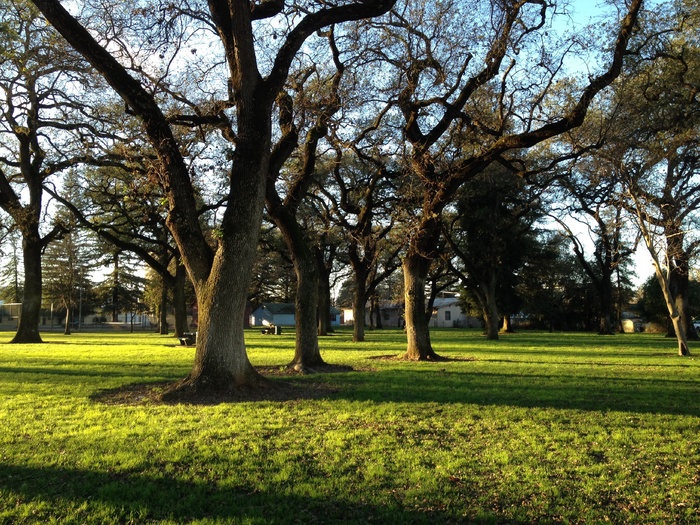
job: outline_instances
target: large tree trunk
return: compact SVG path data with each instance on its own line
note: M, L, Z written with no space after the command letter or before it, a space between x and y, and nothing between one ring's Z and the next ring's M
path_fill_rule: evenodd
M42 280L41 257L42 246L38 232L30 238L25 236L22 241L23 249L24 281L24 292L17 331L11 343L43 343L39 333L42 292Z
M302 256L298 254L294 257L294 264L298 289L295 304L296 332L295 354L293 359L287 366L303 372L313 371L313 368L325 364L321 356L318 341L317 319L318 311L318 270L314 259L309 252Z
M167 335L169 330L168 329L167 312L168 314L168 289L166 283L166 279L161 278L161 293L159 309L159 335Z
M242 321L246 303L249 272L240 272L242 262L236 250L228 246L217 252L210 280L197 293L199 308L199 318L197 346L193 370L184 383L196 393L206 392L225 393L239 387L254 386L263 380L249 362L245 349L244 330Z
M499 340L500 318L496 297L496 276L495 271L490 271L489 282L481 284L480 288L476 294L482 305L482 309L485 325L485 333L488 340Z
M69 299L66 303L66 315L64 327L64 335L71 335L72 312L72 303Z
M319 270L315 255L308 245L306 237L303 231L296 221L296 216L286 210L274 209L274 206L268 206L268 212L280 230L291 255L297 281L297 292L295 302L295 315L296 331L295 354L293 359L287 366L303 372L313 371L313 368L325 364L321 356L318 341L317 318L318 314Z
M173 303L175 315L175 336L176 338L183 337L184 332L188 332L187 313L187 307L185 291L186 281L187 277L185 267L181 264L176 264L175 279L173 289Z
M164 396L177 399L180 393L199 395L231 393L239 388L255 387L267 382L252 366L247 356L244 335L244 327L241 321L244 317L260 221L256 222L253 214L251 225L243 231L243 227L230 239L222 239L216 253L209 279L196 289L199 313L198 332L194 365L188 377L175 386L172 391ZM260 212L263 207L260 200Z
M199 315L198 332L194 365L188 377L175 386L167 396L221 394L230 393L242 387L247 388L269 383L252 367L246 352L243 323L262 218L267 168L267 156L269 141L264 136L255 140L241 141L238 146L231 173L231 188L228 205L221 223L221 236L206 280L198 280L205 257L183 258L195 287ZM187 241L178 238L178 246Z
M367 297L365 285L364 275L356 271L356 281L355 292L353 296L353 342L363 342L365 339L365 331L366 301Z
M600 301L600 311L601 313L599 331L599 335L610 335L614 334L613 321L613 312L614 308L613 303L613 296L612 273L605 272L599 283L598 289Z
M405 316L407 340L407 350L404 357L409 360L435 360L440 358L432 348L429 329L429 319L426 315L425 308L426 301L425 294L425 284L431 262L420 254L408 254L404 259L402 264L404 279Z
M330 272L326 270L322 257L319 257L320 250L317 250L316 257L317 263L319 270L319 287L318 310L318 336L326 336L333 331L332 325L330 317L331 301Z
M488 340L499 340L500 324L500 318L497 309L493 303L493 301L489 301L483 311L485 324L485 335Z

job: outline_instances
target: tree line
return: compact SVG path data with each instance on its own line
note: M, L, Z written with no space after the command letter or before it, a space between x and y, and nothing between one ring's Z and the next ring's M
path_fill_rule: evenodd
M525 289L536 296L563 290L552 269L562 240L568 238L580 267L594 287L600 333L612 333L629 257L641 242L650 250L682 356L694 332L687 298L696 245L693 223L697 206L698 9L692 2L677 1L645 8L641 0L614 3L590 25L573 22L567 6L541 0L304 2L226 0L92 4L67 9L55 0L6 0L0 30L8 44L2 52L3 119L0 134L0 206L22 238L25 283L22 318L14 341L39 341L38 320L41 298L41 257L47 247L80 225L119 250L138 255L182 302L187 281L192 286L199 313L196 358L189 376L173 388L175 392L220 392L266 384L248 361L241 322L249 299L270 284L253 277L287 267L296 292L296 350L289 367L308 371L324 366L318 336L327 332L331 279L340 265L352 274L354 319L362 321L373 296L400 270L407 342L407 360L441 360L432 345L426 309L439 291L458 282L482 312L490 338L497 337L499 320L521 310ZM572 221L581 221L593 242L583 243ZM559 224L557 235L542 233L545 224ZM353 337L363 340L363 322L358 322Z

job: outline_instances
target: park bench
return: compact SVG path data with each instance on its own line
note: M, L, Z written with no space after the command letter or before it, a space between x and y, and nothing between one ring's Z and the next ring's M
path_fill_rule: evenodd
M190 346L196 343L197 337L197 333L195 332L184 332L180 338L179 336L179 338L181 345L186 346Z
M262 329L261 333L264 335L281 335L281 327L273 325L270 325Z

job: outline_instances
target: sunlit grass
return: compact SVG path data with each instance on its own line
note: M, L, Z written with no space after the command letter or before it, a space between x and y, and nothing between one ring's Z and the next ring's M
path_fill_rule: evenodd
M402 523L597 523L691 523L700 521L700 367L695 358L676 358L674 342L657 335L640 334L603 337L587 334L519 333L491 343L475 331L447 330L433 332L435 350L452 360L436 363L413 363L377 357L401 355L406 341L400 330L368 331L365 344L353 343L347 330L321 339L322 352L328 363L352 365L358 372L274 378L288 383L325 382L335 388L323 399L191 405L109 405L92 400L99 392L132 384L174 381L187 375L195 352L171 338L150 334L44 334L44 345L0 345L0 523ZM294 338L290 330L277 337L249 331L249 357L255 366L284 366L292 357Z

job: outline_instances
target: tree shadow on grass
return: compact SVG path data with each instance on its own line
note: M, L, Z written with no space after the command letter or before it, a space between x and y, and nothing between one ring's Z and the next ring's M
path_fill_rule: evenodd
M333 382L339 390L331 396L357 401L417 403L454 403L531 408L573 409L589 411L616 411L700 416L700 383L694 380L653 378L630 375L624 377L588 374L563 373L555 375L487 372L481 371L450 371L445 368L430 371L423 368L415 370L400 370L382 371L372 374L338 376Z
M286 488L276 492L267 492L244 486L226 486L200 480L190 481L167 476L151 476L136 472L107 473L55 467L35 467L0 465L0 497L5 498L5 519L22 518L23 523L149 523L168 522L187 523L197 520L227 523L261 523L284 524L290 523L359 524L372 523L395 524L434 524L463 522L454 516L435 509L406 509L399 506L386 506L354 502L328 496L307 496L291 494Z
M489 371L449 371L449 363L430 364L432 369L421 368L413 370L375 370L371 373L347 372L347 368L335 371L347 373L324 373L307 376L288 372L281 367L268 367L264 375L273 376L267 388L241 389L234 394L195 400L197 404L209 404L270 401L283 402L313 399L343 399L353 401L416 403L453 403L531 408L572 409L590 411L615 411L700 416L700 383L694 380L624 375L592 374L587 366L586 373L577 374L571 371L550 374L526 373L500 373ZM171 382L143 382L102 390L90 397L94 401L107 404L133 404L164 403L159 396ZM179 400L184 403L195 403L191 400Z

